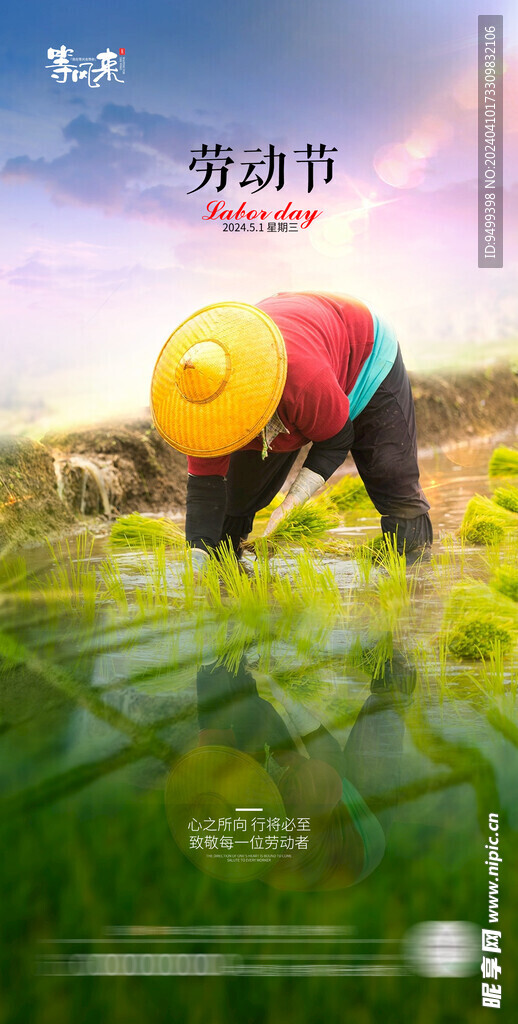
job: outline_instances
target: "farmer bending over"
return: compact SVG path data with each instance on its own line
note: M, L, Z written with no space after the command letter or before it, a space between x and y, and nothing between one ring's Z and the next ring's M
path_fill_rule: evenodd
M173 332L159 356L153 376L151 401L155 426L170 446L188 455L186 538L201 560L224 539L229 538L237 554L251 530L256 512L267 506L282 487L301 447L311 444L304 463L281 505L272 513L264 534L270 533L289 510L309 499L341 465L350 451L370 497L381 516L382 534L396 539L398 552L420 552L432 544L432 529L428 503L419 482L414 405L408 377L394 331L362 303L351 297L305 293L281 293L253 305L229 302L212 305L192 315Z

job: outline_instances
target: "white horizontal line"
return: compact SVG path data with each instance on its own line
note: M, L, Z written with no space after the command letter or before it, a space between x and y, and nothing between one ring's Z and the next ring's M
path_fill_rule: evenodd
M181 942L230 943L255 943L263 941L273 943L334 943L397 943L399 939L349 939L333 936L322 938L318 936L305 938L287 937L281 938L271 937L266 935L254 938L247 938L232 936L213 938L200 935L196 937L183 936L167 938L147 938L139 936L129 937L92 938L52 939L43 939L39 942L50 944L75 943L110 943L114 945L118 943L140 943L158 944L162 943L177 944Z

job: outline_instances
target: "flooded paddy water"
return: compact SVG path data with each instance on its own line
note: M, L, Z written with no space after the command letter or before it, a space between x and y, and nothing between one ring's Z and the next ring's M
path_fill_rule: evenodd
M346 984L351 1019L399 1019L400 1000L409 1000L416 1021L484 1020L481 992L481 928L488 925L488 836L498 834L502 883L497 928L502 934L500 964L504 1016L512 1007L515 940L512 904L518 894L513 867L518 776L517 667L518 605L491 585L502 566L516 566L517 536L511 530L499 544L470 546L457 534L467 503L474 493L491 495L487 466L492 446L479 443L423 457L422 482L431 503L435 537L431 558L409 565L393 551L377 561L364 543L380 532L378 515L367 510L347 513L327 546L290 547L246 556L247 575L217 564L198 578L184 552L164 547L115 549L107 536L74 537L5 559L0 590L0 759L4 910L11 942L11 975L5 1019L47 1021L87 1020L143 1021L150 990L165 1019L172 989L164 977L153 982L145 974L207 974L220 1002L240 1000L246 1021L260 1005L263 1017L274 1020L285 975L310 974L311 996L323 1017L336 1007L330 976ZM243 882L198 858L169 826L164 793L169 772L200 741L200 729L220 737L234 728L236 745L267 767L279 728L297 755L326 761L322 738L359 807L370 838L335 888L305 869L282 883L267 869ZM177 982L178 1019L206 1020L187 979ZM125 960L132 978L91 978L91 974L121 974L122 955L157 954L141 972ZM474 607L480 612L470 657L458 627ZM217 664L213 699L208 700L198 669ZM293 1015L304 1016L305 991L292 991ZM245 979L261 974L261 993L252 994Z

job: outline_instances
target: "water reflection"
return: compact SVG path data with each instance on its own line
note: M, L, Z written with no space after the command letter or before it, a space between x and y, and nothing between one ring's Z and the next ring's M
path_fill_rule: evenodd
M399 573L357 558L337 564L326 558L302 579L294 557L284 559L270 604L259 603L259 589L201 604L198 589L182 590L182 567L172 559L124 553L108 592L99 574L85 576L97 589L86 609L68 571L59 594L44 585L47 564L36 581L17 567L0 582L0 808L5 855L2 866L5 920L12 935L25 934L17 949L24 978L32 979L38 941L98 935L111 923L197 924L208 921L225 924L350 925L359 936L397 942L417 922L453 921L487 923L487 840L489 814L498 814L507 898L501 908L501 930L513 936L514 875L508 865L517 829L518 736L516 722L516 654L495 651L484 663L453 658L442 636L443 610L460 578L490 579L489 551L462 548L455 539L437 544L432 563ZM262 849L244 888L192 864L171 838L164 808L166 779L188 758L223 748L241 759L242 783L249 799L252 771L269 818L311 819L314 847ZM72 1019L78 1005L56 1002L56 1021ZM439 513L458 525L454 492ZM219 772L205 766L196 778L216 784ZM38 1019L36 993L24 1019ZM96 548L92 563L99 568L107 553ZM185 815L185 842L195 835ZM247 815L235 801L230 817ZM11 997L14 1020L20 988ZM266 938L260 952L272 955ZM462 999L454 1019L462 1019Z
M405 717L416 683L416 670L400 652L393 651L391 657L378 665L370 685L371 693L361 708L344 748L309 708L269 678L270 700L259 695L255 678L243 658L235 672L218 662L199 668L196 683L199 732L198 749L183 757L168 778L166 803L172 832L181 848L200 869L220 879L240 881L257 875L274 888L312 891L347 887L366 878L379 864L385 851L385 837L397 803ZM375 815L368 804L389 793L389 806Z

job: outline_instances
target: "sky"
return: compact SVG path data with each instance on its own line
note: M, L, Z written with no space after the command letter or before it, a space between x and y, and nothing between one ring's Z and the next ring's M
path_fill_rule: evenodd
M425 371L484 364L516 353L518 301L518 16L511 0L485 3L484 11L504 15L504 186L505 240L503 269L477 269L477 8L472 1L368 0L359 5L343 0L228 0L222 4L148 1L77 4L9 1L4 9L0 61L0 295L3 373L0 379L0 430L42 437L47 430L141 414L148 404L151 373L161 347L177 325L197 309L215 301L236 300L252 303L281 290L322 290L357 296L395 326L409 369ZM320 211L308 228L287 232L224 232L222 221L203 221L208 203L217 199L235 211L244 200L248 209ZM80 58L125 49L125 70L93 87L85 80L53 79L47 51L64 45ZM284 188L240 186L252 149L267 152L270 145L286 155ZM204 176L188 166L202 144L223 146L233 159L225 188L218 192L219 174L194 192ZM307 144L334 148L331 181L324 183L325 164L315 164L315 187L308 193L307 164L297 162Z

